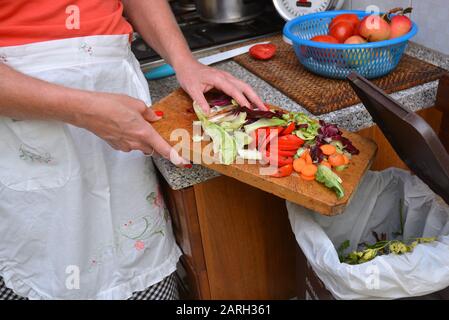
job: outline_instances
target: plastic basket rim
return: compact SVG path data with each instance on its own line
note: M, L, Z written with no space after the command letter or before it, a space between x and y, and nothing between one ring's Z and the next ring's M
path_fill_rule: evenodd
M283 32L284 36L294 44L325 49L340 49L344 50L349 49L369 49L386 47L406 42L416 35L419 29L416 23L412 20L412 29L406 34L400 37L394 39L362 44L331 44L301 39L293 34L290 30L291 28L301 22L322 18L334 17L340 14L352 13L363 17L373 14L358 10L339 10L335 11L332 11L310 14L295 18L287 22L284 27Z

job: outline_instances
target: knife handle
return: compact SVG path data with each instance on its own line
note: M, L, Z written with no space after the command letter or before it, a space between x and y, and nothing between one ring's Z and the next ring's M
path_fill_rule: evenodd
M154 80L163 78L175 75L175 72L173 68L168 64L164 64L160 66L152 69L146 73L144 74L147 80Z

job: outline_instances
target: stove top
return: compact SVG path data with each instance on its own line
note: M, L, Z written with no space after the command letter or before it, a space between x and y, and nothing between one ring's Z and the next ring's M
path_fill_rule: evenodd
M267 5L266 11L252 20L240 23L224 24L219 24L202 21L196 11L194 6L189 7L179 4L175 1L171 5L179 26L186 39L189 46L193 52L212 47L223 45L242 40L250 39L282 31L285 22L276 11L273 5ZM147 46L140 36L136 35L135 39L132 43L132 50L141 64L145 64L160 60L161 58L154 50Z

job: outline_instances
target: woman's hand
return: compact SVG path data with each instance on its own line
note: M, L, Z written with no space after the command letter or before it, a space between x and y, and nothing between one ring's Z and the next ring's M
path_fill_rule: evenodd
M126 14L136 31L142 36L146 43L156 51L175 69L178 80L181 86L190 96L195 101L199 104L206 113L209 112L209 106L204 96L204 93L215 87L236 100L240 105L250 107L252 103L260 109L267 110L262 101L250 86L242 81L225 72L202 65L194 58L186 42L167 1L165 0L139 1L123 0Z
M127 152L134 150L139 150L146 154L153 154L154 151L168 159L177 166L189 166L190 162L181 157L154 129L149 122L153 122L161 119L156 114L141 101L125 95L101 93L89 93L83 113L78 116L75 125L82 127L92 132L104 140L115 149Z
M189 94L191 98L199 104L206 113L208 113L210 108L203 94L213 88L219 89L233 98L239 105L249 107L253 104L261 110L267 110L267 109L263 102L249 85L226 72L206 66L192 59L189 63L185 63L175 68L177 78L182 88Z

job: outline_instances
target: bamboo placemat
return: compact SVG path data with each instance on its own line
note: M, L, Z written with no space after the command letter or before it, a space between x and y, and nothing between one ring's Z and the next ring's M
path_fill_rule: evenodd
M305 69L299 62L291 46L285 43L280 35L269 39L279 48L276 55L272 60L264 61L255 60L246 54L235 57L235 61L282 92L315 115L324 114L351 106L360 102L358 98L346 80L337 80L325 78L314 74ZM404 55L396 70L386 76L373 80L375 84L388 93L396 92L439 79L447 71L443 69L408 55Z

